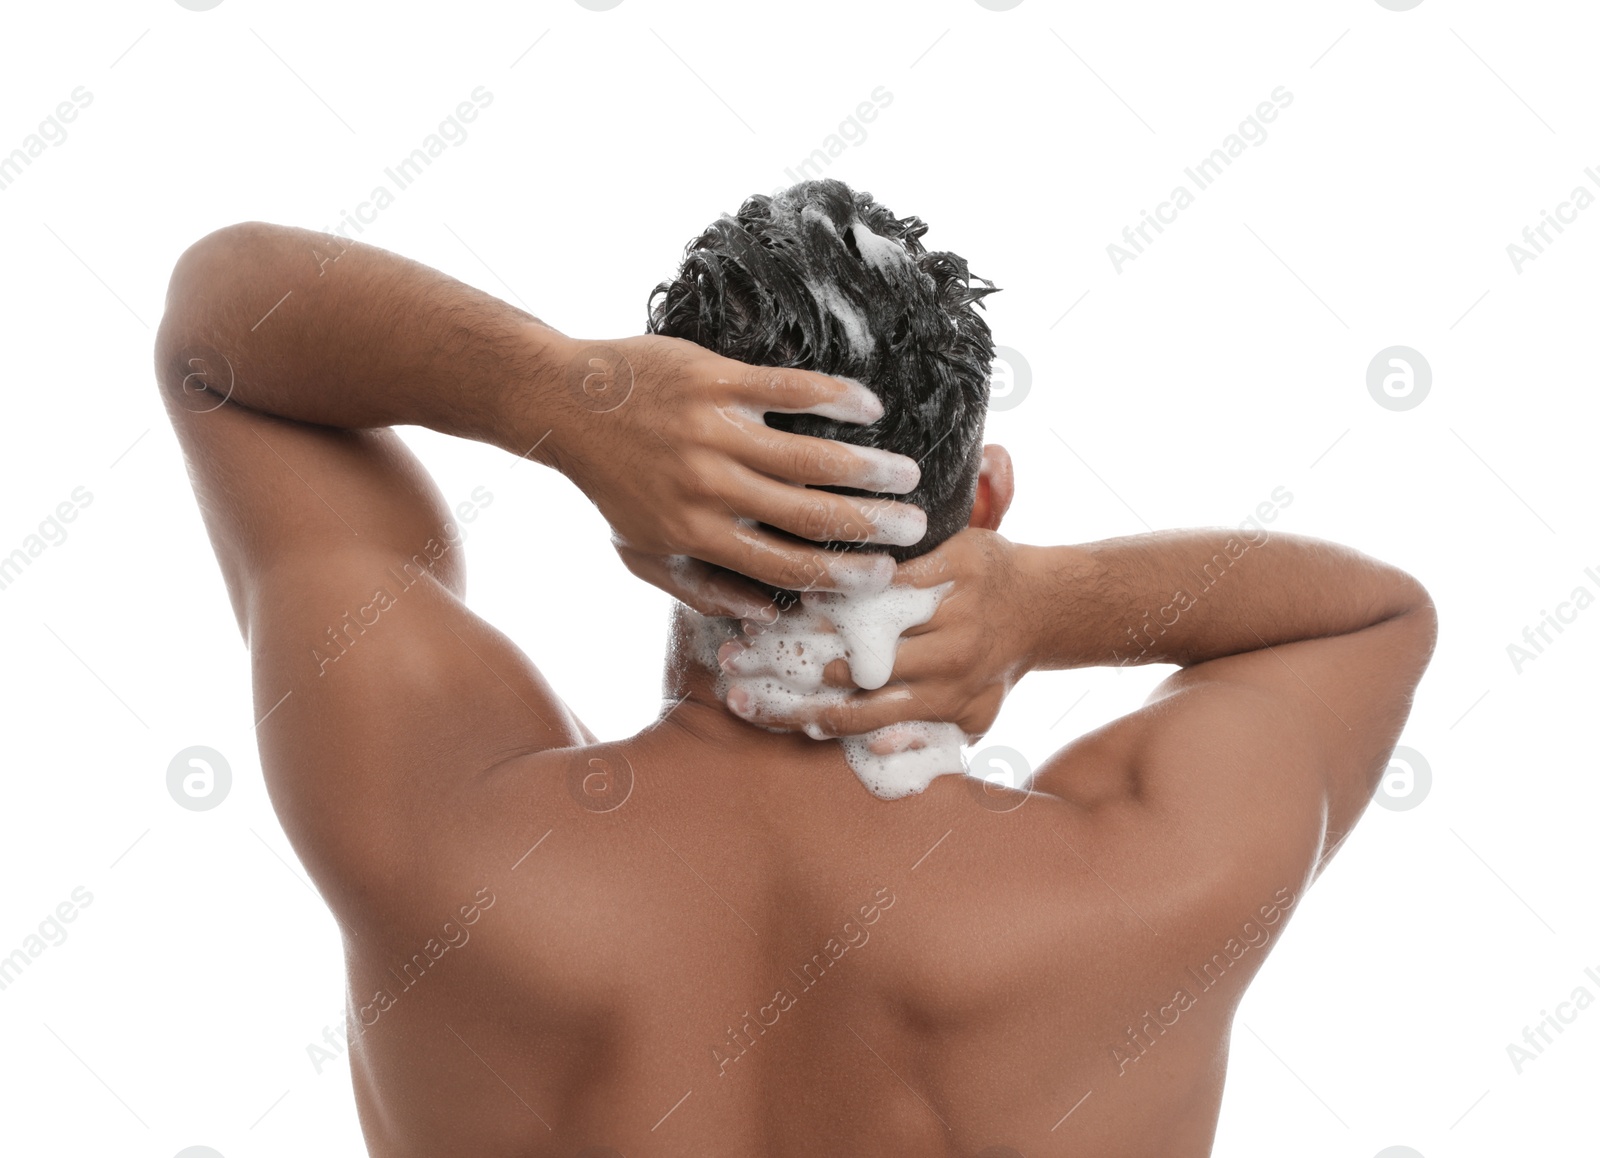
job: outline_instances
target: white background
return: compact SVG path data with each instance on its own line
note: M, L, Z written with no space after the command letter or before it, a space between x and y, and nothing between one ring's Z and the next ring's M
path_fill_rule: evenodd
M1423 3L1398 13L1372 2L1068 5L1031 0L999 13L965 0L896 5L648 3L595 13L569 0L424 6L226 0L209 12L145 2L7 6L0 73L0 152L16 147L80 84L94 100L0 197L5 378L0 556L12 551L78 486L93 502L0 596L6 746L0 830L0 956L17 948L80 885L94 900L0 997L0 1151L168 1156L202 1143L229 1157L361 1152L344 1058L314 1068L306 1048L343 1017L336 927L290 853L259 782L244 651L151 375L151 344L172 262L198 236L241 219L330 228L480 84L494 99L468 131L360 235L518 303L572 334L603 339L641 331L647 294L702 226L752 192L773 190L880 85L893 99L825 171L932 225L926 239L1005 287L987 303L995 335L1031 367L1030 393L989 423L1018 462L1011 537L1054 544L1188 525L1236 525L1280 485L1294 496L1272 527L1351 543L1422 578L1438 602L1442 638L1402 741L1432 767L1432 790L1407 812L1374 807L1287 930L1240 1012L1216 1153L1366 1158L1403 1143L1426 1157L1595 1153L1592 1112L1579 1109L1600 1072L1600 1007L1587 1010L1518 1074L1505 1048L1580 985L1600 999L1595 883L1594 608L1517 671L1506 648L1581 585L1600 596L1600 544L1593 530L1597 209L1582 213L1518 272L1506 249L1600 165L1594 25L1584 4ZM654 716L668 599L626 576L584 499L562 479L485 448L408 431L452 504L484 485L495 499L469 531L473 606L519 641L602 738L627 735ZM1032 758L1137 705L1167 668L1033 676L1013 695L991 737ZM1120 273L1106 251L1280 85L1293 104ZM202 743L227 756L234 787L214 811L180 809L165 787L173 755ZM1432 392L1405 412L1380 407L1366 387L1367 363L1396 343L1419 350L1433 370Z

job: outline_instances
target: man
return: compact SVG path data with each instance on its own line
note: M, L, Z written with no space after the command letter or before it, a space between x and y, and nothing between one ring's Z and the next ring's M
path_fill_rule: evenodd
M1073 547L1022 547L997 535L1014 487L1005 451L980 444L989 341L964 262L920 245L922 227L831 181L751 201L693 243L679 278L656 291L651 334L604 343L578 341L441 274L375 248L293 229L248 223L203 238L177 262L155 364L251 658L263 769L282 824L344 930L352 1070L362 1126L373 1155L1206 1155L1215 1129L1233 1008L1306 888L1364 809L1399 734L1436 636L1433 605L1416 579L1349 549L1299 537L1176 530ZM600 508L631 570L677 596L660 720L628 740L597 741L515 646L464 606L460 530L392 424L427 425L554 466ZM976 737L1027 670L1129 662L1179 665L1138 711L1077 739L1041 765L1026 794L946 774L899 801L873 796L829 737L879 733L888 752L903 721L951 722ZM783 630L795 592L880 592L887 585L945 591L932 617L906 634L886 687L858 690L844 661L828 666L830 693L759 705L727 683L754 632ZM529 528L529 586L560 549Z

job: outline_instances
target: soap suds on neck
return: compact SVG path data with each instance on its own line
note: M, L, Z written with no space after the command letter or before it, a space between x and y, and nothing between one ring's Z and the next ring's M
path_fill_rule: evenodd
M856 687L872 691L888 684L902 633L931 619L949 584L926 588L895 585L877 591L804 593L800 604L780 614L777 622L740 641L743 649L724 667L717 662L715 650L735 635L729 630L702 630L693 651L717 673L716 693L725 702L736 688L752 716L789 715L806 706L823 707L843 702L853 691L824 685L824 669L836 659L846 660ZM896 799L920 792L938 775L966 773L962 752L966 737L957 724L916 720L840 741L847 762L866 788L881 799ZM912 742L900 752L873 751L891 740ZM830 739L813 726L805 730L814 740Z
M967 772L961 750L967 739L957 724L912 721L894 725L859 737L846 737L841 740L847 761L862 783L880 799L897 799L920 792L939 775ZM914 745L902 751L882 754L873 751L874 742L889 733L911 733Z

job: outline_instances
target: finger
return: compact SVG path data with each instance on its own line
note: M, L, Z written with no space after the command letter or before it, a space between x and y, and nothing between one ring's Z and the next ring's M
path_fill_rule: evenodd
M847 697L821 696L806 701L793 714L804 717L801 724L814 735L838 736L859 735L895 724L958 724L966 735L982 735L993 725L1004 699L1004 689L991 686L974 692L971 686L942 677L911 682L898 681L882 690L903 692L905 699L873 700L881 692L869 692Z
M822 682L824 686L836 688L851 689L858 689L852 678L848 661L844 659L837 659L830 662L824 669Z
M699 558L769 586L795 591L819 590L842 591L866 594L882 591L891 583L896 569L893 558L878 552L830 552L800 545L736 521L730 529L695 549Z
M991 686L974 693L969 686L937 678L908 684L900 681L883 689L840 696L838 690L829 686L815 693L778 699L749 694L749 689L737 685L728 692L727 703L732 713L763 726L803 731L817 739L865 735L893 725L919 723L955 723L972 740L981 737L993 726L1006 696L1003 687Z
M748 617L759 621L774 619L777 613L760 587L740 576L717 570L700 561L684 556L665 556L649 554L624 547L617 547L619 554L630 571L638 577L662 589L700 614L715 617Z
M886 450L776 430L761 423L745 424L746 446L729 448L730 452L752 468L777 479L798 484L845 487L885 494L905 494L914 490L921 481L920 468L914 459Z
M728 693L727 703L730 711L747 721L765 726L801 729L817 739L864 734L895 723L928 718L911 689L897 686L843 697L823 696L804 698L792 707L781 709L735 685Z
M738 639L732 639L723 643L716 653L719 666L725 673L740 675L746 674L747 658L750 648Z
M875 755L889 755L922 749L928 746L928 737L926 729L912 722L891 725L869 734L867 749Z
M733 639L722 644L717 653L720 669L730 675L744 677L777 674L777 665L762 658L758 650L742 639ZM851 677L848 660L836 658L829 661L823 669L819 682L820 687L851 690L861 690ZM781 674L790 675L786 667Z
M926 624L909 627L894 640L890 669L878 684L859 683L848 659L833 659L824 669L821 682L826 687L871 690L883 686L891 679L907 682L946 677L953 671L964 671L969 665L963 657L971 654L962 641L941 624L937 615ZM823 618L815 630L833 634L838 630L828 618L829 596L807 591L800 596L802 605L821 614ZM759 637L778 627L775 619L764 621L747 618L740 626L746 637ZM857 668L862 667L862 659L872 661L866 666L881 667L878 654L874 653L867 656L856 655ZM742 664L727 669L742 674L750 674L754 670Z
M677 589L674 595L702 614L738 618L750 617L762 621L774 620L778 613L767 592L743 576L714 567L691 557L680 555L665 557L667 578Z
M805 695L824 687L826 668L835 657L843 653L843 645L836 640L814 639L808 642L776 636L754 639L737 636L726 641L718 647L717 660L721 672L744 682L748 687L771 676L773 681L765 684L770 688L775 683L787 691Z
M763 367L734 363L738 368L730 383L734 388L735 396L756 412L810 413L839 421L864 425L877 421L884 413L882 402L874 393L857 380L790 368Z
M926 536L927 516L919 507L886 499L866 499L788 486L752 473L737 498L741 513L811 541L911 546Z
M869 632L864 632L858 629L853 629L848 654L851 677L855 684L863 690L874 690L885 685L893 673L896 654L903 635L887 639L877 639ZM837 605L837 597L830 593L802 592L801 597L802 604L813 611L820 610L825 614L838 614L828 610Z
M998 686L991 686L973 697L958 705L953 705L946 714L949 722L958 724L969 738L969 742L975 742L988 732L995 722L1005 701L1006 691Z
M932 586L949 581L953 578L956 570L954 556L964 545L959 541L965 532L959 532L934 549L907 561L897 572L896 583L920 587Z
M837 737L860 736L896 725L938 718L916 690L903 684L850 695L830 704L822 704L810 715L807 731L814 737Z
M939 631L920 633L915 629L909 629L897 639L890 678L896 681L912 683L963 675L970 666L968 661L974 653L958 638L951 638L947 632Z

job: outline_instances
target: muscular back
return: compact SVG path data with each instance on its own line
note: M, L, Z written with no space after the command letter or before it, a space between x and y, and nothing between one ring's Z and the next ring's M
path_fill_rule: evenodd
M462 790L418 832L414 865L333 886L331 900L349 929L352 1055L363 1120L375 1154L573 1155L602 1144L625 1154L976 1154L1002 1144L1022 1154L1205 1155L1216 1120L1231 1011L1299 895L1314 847L1286 866L1171 865L1157 847L1160 824L1110 783L1121 777L1113 735L1082 744L1055 772L1109 785L1091 806L1046 793L986 795L974 781L946 776L909 801L879 802L864 790L832 746L759 734L714 744L670 719L633 740L511 759ZM691 727L722 728L706 708L685 707Z

